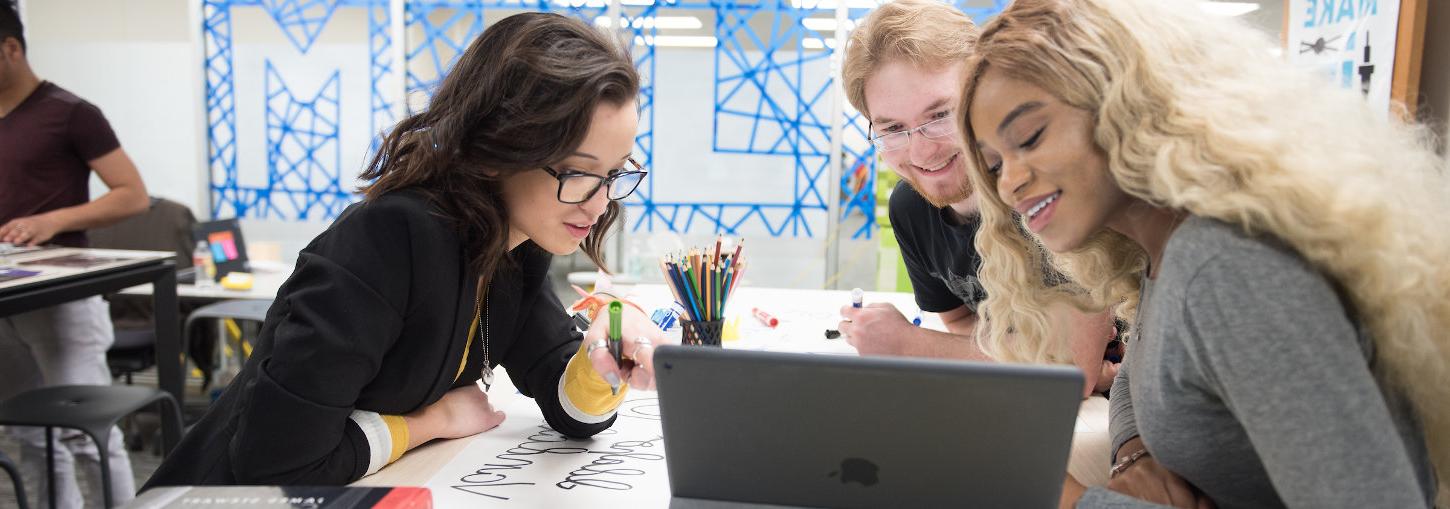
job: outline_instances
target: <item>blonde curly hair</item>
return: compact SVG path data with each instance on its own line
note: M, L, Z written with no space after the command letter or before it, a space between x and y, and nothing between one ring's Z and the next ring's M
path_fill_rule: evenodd
M1093 140L1107 160L1107 171L1125 193L1145 203L1231 223L1249 233L1279 237L1342 289L1358 320L1369 326L1376 348L1375 367L1415 404L1445 493L1450 467L1450 229L1444 206L1450 196L1444 160L1434 153L1428 129L1396 121L1372 109L1355 93L1327 86L1324 79L1271 57L1267 37L1233 20L1206 19L1191 3L1159 0L1018 0L983 29L965 78L960 115L973 188L995 190L966 113L987 67L1015 80L1036 84L1068 105L1090 113L1094 120ZM979 276L988 293L978 339L984 351L1003 360L1045 361L1065 350L1064 339L1039 312L1050 301L1066 298L1085 310L1114 306L1119 318L1134 321L1147 256L1136 242L1105 228L1072 252L1048 253L996 192L979 193L983 224L974 241L984 261ZM1050 288L1042 280L1043 268L1055 268L1076 284Z

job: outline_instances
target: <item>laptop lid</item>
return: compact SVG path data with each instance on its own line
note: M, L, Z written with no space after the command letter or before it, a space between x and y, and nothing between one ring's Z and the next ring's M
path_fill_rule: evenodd
M722 502L790 506L867 507L901 506L1056 507L1065 474L1076 414L1081 400L1081 375L1075 368L958 362L926 359L775 353L661 345L655 358L668 472L675 507L720 507Z
M244 272L248 271L248 256L240 225L236 218L196 223L193 227L193 238L198 241L206 241L216 268L215 278L219 280L230 272L239 271Z

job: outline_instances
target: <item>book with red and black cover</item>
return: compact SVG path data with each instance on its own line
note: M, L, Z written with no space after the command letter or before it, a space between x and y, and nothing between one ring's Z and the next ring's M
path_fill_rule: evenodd
M256 509L260 508L297 509L432 509L431 491L422 487L358 487L336 486L179 486L154 488L144 492L124 507L134 509L219 508Z

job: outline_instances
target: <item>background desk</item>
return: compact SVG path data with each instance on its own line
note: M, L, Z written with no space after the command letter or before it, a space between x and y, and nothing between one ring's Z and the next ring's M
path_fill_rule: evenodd
M218 284L210 288L201 288L191 284L184 284L176 285L176 292L178 297L186 299L213 300L240 299L255 299L270 300L274 299L279 288L291 274L291 266L279 268L256 269L252 272L254 280L252 288L247 290L232 290L224 289ZM148 296L153 293L153 286L149 284L143 284L123 289L117 293L125 295Z
M659 432L653 392L631 391L612 431L589 440L564 441L550 432L533 400L518 394L511 384L497 383L489 395L493 404L509 416L499 428L468 438L435 441L409 452L394 463L354 484L371 486L422 485L432 488L437 507L470 506L506 501L521 506L577 507L626 506L666 507L669 493L662 446L655 442ZM824 340L824 330L837 327L840 306L849 303L849 292L752 288L741 288L729 305L728 316L741 316L739 340L725 343L727 348L816 353L855 354L854 349L842 339ZM638 459L605 468L619 471L638 470L632 474L593 473L587 479L578 473L622 443L652 441L639 451L642 458L658 454L658 460ZM634 299L647 309L669 304L668 289L657 284L635 287ZM890 302L910 319L917 309L910 293L867 293L866 302ZM1106 431L1090 423L1106 423L1106 406L1085 405L1077 428L1082 434ZM762 308L781 320L778 328L767 328L747 314L753 306ZM923 326L941 330L941 323L935 315L924 316ZM616 480L629 489L601 487ZM573 450L565 453L536 452L540 449Z
M41 270L40 275L0 283L0 316L7 316L119 290L144 282L157 290L150 292L155 310L156 358L159 386L181 402L183 398L182 364L180 360L180 334L176 288L174 253L164 252L61 248L7 256L9 261L16 264L70 254L83 254L120 258L124 260L83 269L45 266L19 266L26 270ZM163 425L164 439L169 448L180 442L178 431Z

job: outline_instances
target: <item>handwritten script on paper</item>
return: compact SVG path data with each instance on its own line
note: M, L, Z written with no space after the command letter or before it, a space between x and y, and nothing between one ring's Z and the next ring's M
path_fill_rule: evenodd
M654 392L630 391L612 428L588 440L570 439L550 429L534 401L516 393L510 384L501 382L508 374L501 370L489 396L494 406L508 415L499 427L471 438L468 444L428 482L436 507L474 507L484 505L531 507L668 507L670 495L658 403ZM729 343L728 348L790 352L854 354L855 350L842 339L824 340L822 332L839 324L839 308L850 300L847 292L742 289L741 297L751 306L737 305L730 315L740 315L740 339ZM911 294L870 294L866 295L869 302L891 302L908 314L915 310ZM641 301L649 307L668 305L669 293L662 285L642 289ZM778 327L768 328L743 312L755 306L768 310L782 320ZM927 323L940 330L940 322L931 315Z
M618 410L618 418L612 427L590 439L571 439L550 428L544 421L534 401L508 391L496 390L490 393L496 407L506 412L508 418L498 428L479 435L428 483L438 507L475 506L480 504L565 507L593 507L626 504L633 506L666 506L669 496L658 403L653 392L632 392Z

